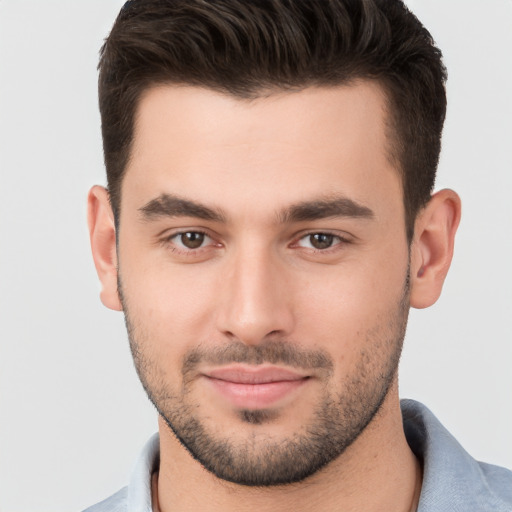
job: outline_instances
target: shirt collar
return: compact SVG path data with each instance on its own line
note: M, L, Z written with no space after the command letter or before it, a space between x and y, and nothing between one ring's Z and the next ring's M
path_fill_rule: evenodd
M512 473L505 469L477 462L462 447L457 441L441 424L428 408L414 400L402 400L401 405L405 435L410 446L423 465L423 483L417 512L438 512L438 510L492 512L510 512L512 508L512 486ZM152 512L151 497L151 476L159 467L159 436L155 433L146 444L134 468L128 489L128 512Z
M151 484L153 472L158 469L160 456L159 447L159 436L156 432L148 441L144 447L136 463L132 473L128 487L128 494L127 499L128 503L127 512L152 512L151 495Z

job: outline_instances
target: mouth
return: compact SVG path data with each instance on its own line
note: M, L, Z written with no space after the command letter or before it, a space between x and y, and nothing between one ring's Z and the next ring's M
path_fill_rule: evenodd
M278 405L282 405L285 400L291 398L295 393L302 386L310 379L310 375L304 375L288 369L272 366L259 366L235 365L230 367L218 368L204 372L203 375L215 392L234 406L243 409L263 409Z

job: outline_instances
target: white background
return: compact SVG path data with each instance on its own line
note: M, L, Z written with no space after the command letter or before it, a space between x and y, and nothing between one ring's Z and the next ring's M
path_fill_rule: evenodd
M99 289L88 247L85 200L90 185L104 182L96 91L97 52L123 1L119 0L0 0L0 511L77 511L111 494L126 483L132 463L145 440L156 428L156 415L144 395L133 370L121 314L103 309L98 298ZM409 0L409 5L432 33L444 53L449 72L449 106L438 185L454 187L463 198L463 219L457 240L457 252L441 300L429 310L412 312L401 372L401 395L423 400L476 458L512 467L512 168L512 0Z

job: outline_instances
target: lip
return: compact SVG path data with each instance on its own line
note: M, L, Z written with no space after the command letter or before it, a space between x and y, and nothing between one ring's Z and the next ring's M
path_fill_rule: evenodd
M291 370L284 368L272 366L257 366L238 365L228 367L218 368L205 372L206 376L211 378L233 383L246 384L264 384L285 381L294 381L303 379L305 376Z
M262 367L256 367L235 365L235 366L213 369L203 374L215 392L219 394L234 406L238 408L251 409L262 409L281 404L287 398L294 394L296 390L304 385L309 379L309 375L302 375L296 372L283 368L270 366Z

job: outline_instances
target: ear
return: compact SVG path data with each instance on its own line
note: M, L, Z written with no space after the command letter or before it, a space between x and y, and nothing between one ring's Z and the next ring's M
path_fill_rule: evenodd
M108 192L104 187L98 186L94 186L90 191L88 197L88 223L92 253L97 273L101 283L101 290L100 297L103 304L107 307L114 310L121 311L122 307L118 292L117 279L117 265L116 234L114 217L109 198Z
M411 250L411 272L410 281L411 285L410 302L411 306L417 308L426 308L435 303L441 294L442 287L450 266L453 254L455 234L460 221L461 211L461 204L459 196L453 190L445 189L434 194L426 206L420 213L415 223L415 230Z

